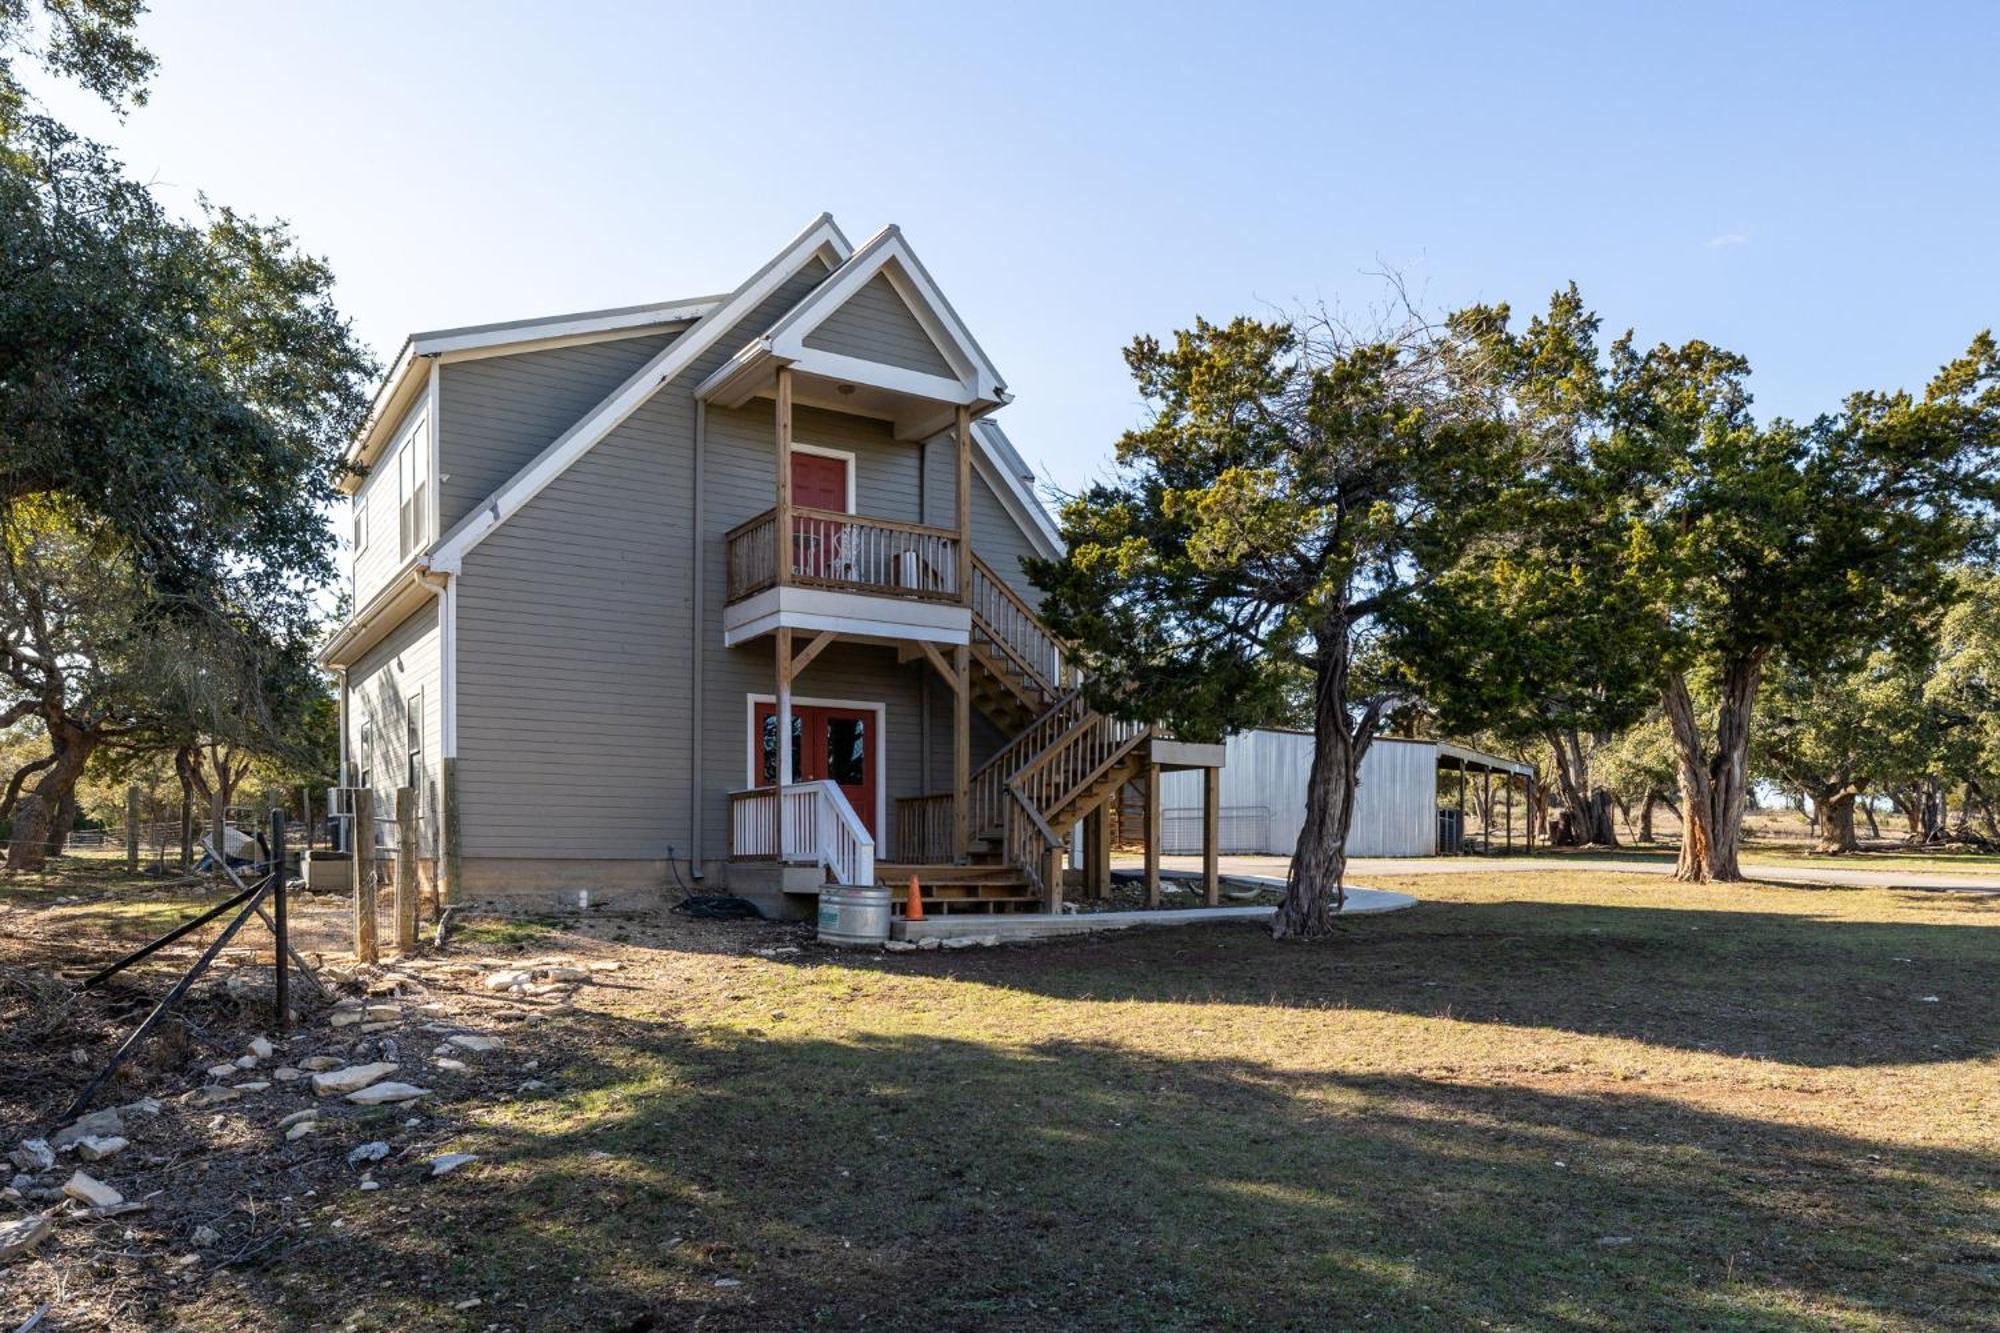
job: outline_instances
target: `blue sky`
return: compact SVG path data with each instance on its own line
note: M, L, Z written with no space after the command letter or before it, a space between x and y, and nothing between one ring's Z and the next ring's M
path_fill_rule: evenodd
M343 305L385 359L409 330L727 290L823 209L856 239L899 222L1018 395L1001 418L1033 465L1066 488L1099 471L1139 410L1119 353L1134 333L1313 301L1366 310L1392 267L1438 309L1480 299L1530 307L1573 278L1614 328L1635 327L1646 341L1704 337L1750 356L1760 411L1809 416L1853 388L1914 385L2000 313L1999 5L1051 5L268 4L206 0L162 6L141 28L161 62L150 103L119 124L71 96L51 98L63 117L108 141L173 204L191 208L197 191L261 216L284 218L337 268Z

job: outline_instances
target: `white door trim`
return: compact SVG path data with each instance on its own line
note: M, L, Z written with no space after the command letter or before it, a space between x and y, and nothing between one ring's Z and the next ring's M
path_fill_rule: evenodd
M796 453L843 460L846 464L846 514L856 515L856 493L857 459L855 452L795 440L791 450Z
M886 704L882 702L794 695L791 700L794 707L802 706L845 709L874 712L876 721L873 755L877 773L874 824L878 846L884 845L888 832L886 820L888 784L886 733ZM761 757L756 717L758 703L776 705L776 695L771 693L746 693L745 731L746 741L746 787L754 788L760 785L759 761Z

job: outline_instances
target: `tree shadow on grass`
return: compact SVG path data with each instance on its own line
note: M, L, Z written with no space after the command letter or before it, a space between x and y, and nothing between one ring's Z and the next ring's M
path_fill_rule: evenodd
M1345 924L1342 939L1318 946L1276 942L1259 926L1231 924L1128 933L1042 946L856 963L857 967L920 969L1041 996L1120 1003L1251 1005L1276 1009L1352 1008L1624 1038L1677 1049L1741 1055L1815 1067L1846 1067L1964 1060L2000 1051L2000 928L2000 903L1961 903L1968 925L1836 921L1795 914L1507 901L1474 905L1434 904Z
M458 1177L428 1183L415 1164L383 1171L388 1190L355 1196L342 1239L301 1245L242 1279L244 1299L270 1300L288 1325L375 1328L720 1328L879 1327L932 1329L1457 1328L1810 1328L1874 1318L1913 1327L1984 1327L1999 1271L1991 1153L1910 1149L1706 1111L1654 1096L1460 1085L1422 1077L1299 1073L1239 1059L1170 1059L1084 1040L1013 1046L920 1038L783 1040L619 1021L556 1074L550 1101L518 1104L462 1137L483 1163Z

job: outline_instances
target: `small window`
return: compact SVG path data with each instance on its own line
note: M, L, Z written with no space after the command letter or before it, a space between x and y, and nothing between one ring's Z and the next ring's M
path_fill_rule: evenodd
M407 712L406 748L407 752L406 785L413 789L421 789L423 772L424 696L420 690L410 697Z
M828 770L827 775L835 783L845 786L860 786L866 782L867 721L858 717L836 717L827 719Z
M775 713L766 713L762 720L760 749L762 781L763 785L776 785L778 778L777 746L778 722ZM802 767L803 718L795 712L792 718L791 755L791 774L794 782L802 781Z
M367 497L363 494L358 493L351 499L353 532L353 550L357 556L368 546L368 512Z
M421 422L406 439L397 453L400 555L406 559L428 539L427 504L428 467L425 423Z
M360 727L355 780L354 785L358 787L373 787L375 777L373 761L374 729L373 720L364 720Z

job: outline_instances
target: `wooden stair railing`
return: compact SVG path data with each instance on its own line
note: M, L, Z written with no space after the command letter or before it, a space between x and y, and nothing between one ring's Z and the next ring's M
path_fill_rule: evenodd
M975 553L967 553L974 654L1028 710L1039 714L972 775L969 787L970 823L975 838L998 838L1001 860L1018 868L1046 902L1055 898L1053 880L1063 836L1076 819L1108 795L1124 764L1153 731L1147 724L1121 721L1092 709L1083 696L1083 675L1062 643L1028 604Z

